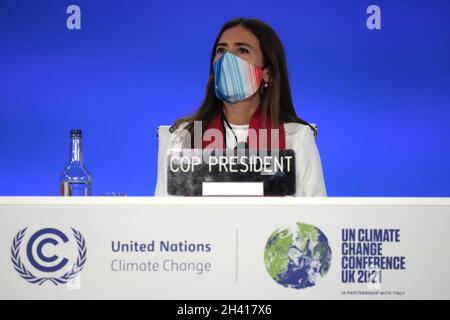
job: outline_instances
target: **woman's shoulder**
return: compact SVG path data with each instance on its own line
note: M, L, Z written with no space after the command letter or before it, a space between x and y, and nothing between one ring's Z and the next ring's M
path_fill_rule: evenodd
M286 142L286 147L289 148L296 149L300 148L304 151L310 152L308 150L314 149L316 146L316 136L313 130L309 125L300 123L296 123L291 122L291 123L284 123Z
M179 132L183 132L181 131L186 128L186 127L189 123L189 121L181 121L183 122L175 123L170 127L170 131L173 133Z
M186 128L189 123L188 121L184 121L176 125L173 125L170 129L170 140L169 138L170 143L170 147L174 148L177 147L181 147L184 139L186 135Z
M304 136L305 134L309 134L313 136L314 136L314 132L312 128L308 125L300 123L294 122L287 122L289 123L284 123L284 127L286 136L295 136L299 137L300 136ZM315 127L314 125L311 126Z

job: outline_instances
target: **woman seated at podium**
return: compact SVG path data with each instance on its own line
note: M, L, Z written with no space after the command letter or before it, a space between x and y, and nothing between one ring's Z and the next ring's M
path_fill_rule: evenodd
M200 143L202 148L234 148L243 144L250 149L263 148L274 145L280 149L291 149L295 150L296 191L295 196L314 197L326 197L326 191L320 156L315 141L317 134L316 128L297 116L291 96L287 65L283 46L279 38L272 28L259 20L238 18L227 22L222 28L215 41L211 56L209 78L206 90L206 95L201 105L192 116L179 119L170 127L171 137L167 149L182 148L196 148L194 133L194 123L201 122L203 133L210 129L216 129L223 133L223 141L203 136ZM167 196L167 168L159 168L155 196ZM267 129L266 142L263 138L249 139L249 130ZM189 140L181 132L190 132Z

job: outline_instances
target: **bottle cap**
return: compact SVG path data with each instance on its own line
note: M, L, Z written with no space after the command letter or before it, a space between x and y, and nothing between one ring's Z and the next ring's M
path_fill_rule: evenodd
M82 135L82 133L80 129L73 129L70 131L70 135L73 139L73 137L81 137Z

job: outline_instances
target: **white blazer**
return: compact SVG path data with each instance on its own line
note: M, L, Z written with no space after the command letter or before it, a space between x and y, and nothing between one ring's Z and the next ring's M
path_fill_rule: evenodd
M327 196L320 156L315 140L314 134L312 130L309 126L298 123L285 123L286 149L294 149L296 156L296 192L295 196L302 197L325 197ZM183 124L178 130L171 134L166 143L159 148L158 175L155 192L155 196L170 196L167 192L167 163L165 155L169 149L181 149L183 144L181 134L180 134ZM232 140L229 137L231 133L227 127L227 147L234 148L235 142L234 135ZM242 131L238 135L238 143L245 138L246 134L245 130L239 130Z

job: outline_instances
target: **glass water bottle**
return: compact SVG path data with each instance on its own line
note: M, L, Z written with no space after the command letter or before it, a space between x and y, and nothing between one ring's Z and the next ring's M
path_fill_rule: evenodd
M91 196L92 192L92 178L89 172L83 163L82 142L82 134L81 130L71 130L70 133L71 142L70 153L70 162L60 175L60 196Z

